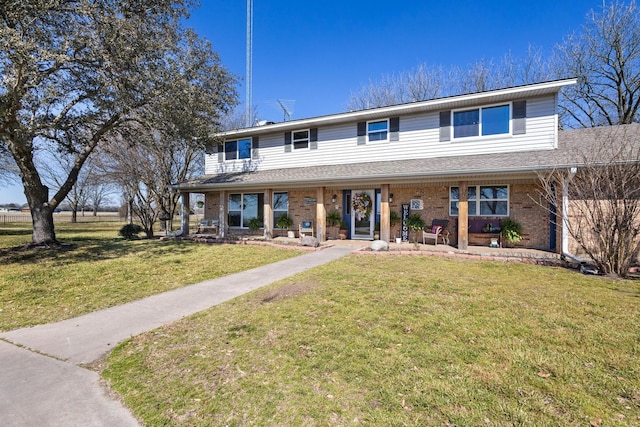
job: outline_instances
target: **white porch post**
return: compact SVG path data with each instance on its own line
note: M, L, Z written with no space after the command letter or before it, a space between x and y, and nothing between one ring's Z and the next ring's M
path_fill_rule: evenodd
M221 238L225 238L226 232L226 196L227 192L222 189L219 193L219 207L218 218L219 222L218 233Z
M568 229L569 223L569 184L577 172L577 167L572 167L569 171L567 177L563 182L562 195L562 254L570 254L569 241L569 233Z
M324 187L320 187L317 189L316 216L316 222L317 228L316 229L318 241L322 242L326 240L326 209L324 203Z
M186 192L181 194L181 200L182 204L181 211L181 226L182 232L184 236L189 236L189 229L190 225L189 221L190 213L190 193Z
M267 189L264 193L264 214L263 212L264 235L265 239L271 239L273 236L274 221L273 214L273 209L272 205L273 201L273 189Z
M389 195L389 184L381 184L381 201L380 224L380 239L388 243L390 242L390 218Z
M459 200L458 205L458 249L465 250L468 248L468 183L462 180L459 184L459 192L458 196Z

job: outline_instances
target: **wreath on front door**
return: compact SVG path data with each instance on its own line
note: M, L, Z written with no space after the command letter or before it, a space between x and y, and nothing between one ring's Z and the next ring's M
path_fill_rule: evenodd
M363 192L361 193L357 193L353 196L352 205L355 217L359 221L368 220L371 214L372 208L371 198L367 192Z

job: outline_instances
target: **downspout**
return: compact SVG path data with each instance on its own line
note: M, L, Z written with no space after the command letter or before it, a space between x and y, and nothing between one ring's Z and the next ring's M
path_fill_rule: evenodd
M569 252L569 236L568 227L569 221L568 217L569 213L569 182L573 179L577 172L577 167L571 167L568 173L567 179L563 182L562 199L562 219L563 223L562 234L562 243L561 256L572 260L582 265L586 262Z

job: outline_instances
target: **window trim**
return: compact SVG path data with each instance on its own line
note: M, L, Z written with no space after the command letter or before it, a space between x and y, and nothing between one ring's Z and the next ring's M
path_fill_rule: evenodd
M260 192L248 192L246 193L243 192L239 193L229 193L227 197L227 224L229 224L229 227L235 229L248 229L248 226L243 226L244 220L245 202L244 197L247 195L256 195L258 200L257 199L258 206L257 204L258 217L261 223L261 228L264 228L264 197L264 193ZM239 211L230 209L231 203L230 198L236 195L240 195L242 207ZM240 212L240 226L230 225L229 216L231 212ZM263 202L260 203L261 196Z
M310 145L311 138L311 134L310 127L306 129L300 129L291 131L291 144L294 150L309 149ZM306 138L295 138L295 133L306 132ZM296 146L303 143L306 145Z
M277 228L276 224L278 217L283 213L287 213L285 214L289 215L289 193L286 191L279 191L275 192L274 190L272 198L272 203L273 209L272 207L273 216L274 224L273 222L274 229L280 230L282 229ZM286 210L280 209L276 209L276 194L286 194L287 196L287 205Z
M389 140L390 129L389 118L385 118L387 119L382 119L370 120L366 122L366 131L367 141L375 143L382 142L388 142ZM387 124L385 130L380 130L370 131L369 126L374 123L381 123L383 122ZM384 132L386 137L383 139L371 139L371 134L380 134Z
M253 142L252 138L242 138L240 139L231 140L227 141L224 141L223 147L224 151L224 161L252 160L253 154ZM240 158L239 143L242 141L248 141L249 147L249 157ZM232 143L236 144L235 145L235 151L227 151L227 145ZM236 157L232 158L227 158L228 153L234 153Z
M459 141L468 140L471 138L476 138L485 139L508 136L513 136L513 102L503 102L492 104L469 108L463 108L455 109L450 111L450 137L452 141ZM483 110L498 107L508 106L508 131L504 133L500 133L485 135L483 135ZM456 136L455 116L456 113L466 112L478 110L478 135L462 136Z
M510 215L510 211L511 189L509 184L496 184L492 185L488 184L482 185L469 185L468 188L476 188L476 198L472 199L476 205L475 213L468 212L468 217L507 217ZM506 201L507 205L506 214L495 214L485 215L480 213L480 206L482 201ZM481 189L484 187L506 187L507 191L507 199L480 199ZM459 202L459 199L452 199L451 194L452 188L458 188L458 195L459 193L459 186L449 186L449 215L453 217L458 217L460 213L452 213L452 202Z

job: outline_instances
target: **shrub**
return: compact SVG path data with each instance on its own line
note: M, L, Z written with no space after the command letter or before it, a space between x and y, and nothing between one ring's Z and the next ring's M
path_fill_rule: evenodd
M506 218L501 221L501 233L506 242L511 243L515 243L519 242L522 238L522 226L517 222L509 218Z
M255 217L254 217L249 220L248 226L250 230L255 231L259 230L261 228L262 224L259 218Z
M293 223L293 221L289 216L289 215L285 213L281 213L278 217L276 221L276 227L282 229L289 229Z
M141 233L143 230L141 226L136 224L125 224L119 231L119 235L123 237L128 240L131 240L137 238L139 233Z

